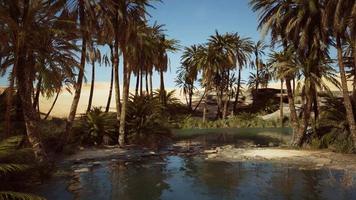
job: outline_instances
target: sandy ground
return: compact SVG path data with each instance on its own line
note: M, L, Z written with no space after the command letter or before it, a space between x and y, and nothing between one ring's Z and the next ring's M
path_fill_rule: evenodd
M207 158L209 160L216 160L232 162L243 161L254 161L271 162L284 163L303 166L311 168L326 168L342 170L350 170L356 172L356 154L341 154L328 151L314 150L316 151L308 150L296 150L292 149L272 148L253 148L249 149L235 148L229 145L221 147L218 147L215 149L208 151Z

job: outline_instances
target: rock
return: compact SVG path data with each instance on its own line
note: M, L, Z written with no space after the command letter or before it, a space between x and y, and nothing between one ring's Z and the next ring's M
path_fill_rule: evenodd
M76 173L81 173L88 172L91 170L88 168L80 168L82 169L77 169L73 171Z
M79 150L83 151L85 148L81 146L80 145Z
M213 150L204 150L204 153L207 154L213 154L217 153L217 150L215 149Z

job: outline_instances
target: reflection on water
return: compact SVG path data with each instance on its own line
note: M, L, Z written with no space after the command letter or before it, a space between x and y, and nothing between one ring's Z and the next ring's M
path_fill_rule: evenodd
M341 171L319 170L302 170L284 165L280 165L268 163L232 163L212 161L207 161L199 157L189 158L170 156L163 160L151 160L138 163L103 162L101 166L95 168L90 172L80 174L79 181L80 188L73 195L64 189L71 180L54 180L40 187L37 191L49 199L97 199L150 200L162 199L172 200L179 199L190 200L229 199L335 199L356 199L356 186L354 182L355 174L345 173Z

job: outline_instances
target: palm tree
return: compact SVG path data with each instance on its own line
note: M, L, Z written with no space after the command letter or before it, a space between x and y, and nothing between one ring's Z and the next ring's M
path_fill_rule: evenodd
M91 85L89 97L87 111L87 113L91 110L92 106L92 101L94 92L95 76L95 62L101 62L101 57L100 50L95 48L94 45L91 45L88 57L90 62L92 66L92 70Z
M0 4L1 13L0 22L5 25L1 31L1 46L7 47L5 58L13 58L11 62L2 63L2 68L7 68L12 67L13 74L16 81L17 90L20 97L26 126L27 136L37 159L41 164L47 160L47 156L39 137L40 131L38 125L40 118L33 106L32 97L33 89L33 81L39 68L36 66L44 64L38 60L44 61L49 68L61 70L63 66L76 66L75 57L73 51L77 49L73 44L74 37L63 31L63 26L72 28L71 23L67 23L70 19L63 8L64 6L62 1L56 2L50 2L39 4L36 1L14 2L7 1ZM17 15L12 14L16 12L22 12ZM42 58L37 58L39 54Z
M126 115L127 105L129 94L129 86L131 71L131 67L132 58L128 52L129 48L133 49L132 48L137 41L137 34L135 34L138 27L137 25L141 24L144 19L146 12L145 8L149 5L149 0L125 0L121 1L114 1L115 15L115 38L114 51L115 59L114 57L115 66L118 66L118 47L120 46L123 58L123 89L122 98L123 98L120 113L118 108L120 100L118 96L118 91L116 91L117 111L118 109L117 115L120 115L119 119L120 123L119 133L119 137L118 141L120 146L123 146L125 143L125 129ZM115 71L115 76L117 73L117 68Z
M332 34L336 40L335 47L337 51L337 57L341 81L341 85L346 111L347 119L349 126L351 134L352 134L355 147L356 147L356 127L355 118L351 101L347 84L347 79L345 70L345 66L343 54L343 50L342 46L349 36L355 39L355 18L353 17L356 12L356 5L355 1L349 0L328 0L326 6L326 12L324 21L327 21L329 29L332 31ZM355 46L353 46L353 51L354 60L356 60L355 55Z
M69 114L67 120L66 129L66 133L63 139L63 144L65 144L68 139L69 135L71 132L76 113L80 98L83 81L84 75L84 71L86 59L88 40L90 41L92 39L90 29L93 28L93 24L95 17L94 11L95 3L87 0L69 0L66 6L69 7L76 16L79 21L79 28L81 43L81 50L80 63L79 70L76 83L74 88L75 90L74 95Z
M209 37L207 45L210 51L210 59L211 65L213 72L213 83L216 91L218 103L218 108L217 117L226 118L229 99L229 95L230 77L231 71L235 68L236 64L235 55L235 42L236 42L234 34L227 33L222 35L216 31L215 34ZM221 108L223 110L221 113Z
M262 70L262 64L263 66L262 60L262 56L265 54L264 51L267 47L267 45L262 41L258 41L253 47L253 52L255 59L254 63L252 63L253 68L257 69L256 70L256 80L255 89L258 90L260 80L259 82L259 80L261 76L260 74L260 70Z
M252 6L254 11L261 11L259 28L261 28L266 32L271 29L272 42L278 41L282 43L284 49L287 49L291 45L296 47L297 57L304 68L305 66L306 77L316 76L320 78L320 66L323 61L319 58L327 57L328 51L328 46L330 43L330 39L325 29L325 24L323 19L324 11L322 3L317 0L304 1L294 0L289 1L277 0L270 1L266 0L253 0L249 2ZM306 129L309 124L310 114L312 108L313 100L315 102L317 92L315 87L312 85L302 94L302 98L305 100L303 106L303 116L299 127L294 127L294 131L296 131L297 135L293 143L300 146L304 141ZM288 88L289 82L289 77L286 82ZM296 125L298 123L291 123Z
M192 110L192 99L194 87L194 82L196 81L198 73L198 70L196 65L196 61L194 60L198 50L198 46L194 45L185 48L181 59L182 66L178 69L177 73L178 75L176 81L177 86L181 87L184 95L188 95L187 102L188 109Z
M234 48L236 63L236 67L238 68L237 87L234 104L233 105L233 111L236 115L237 111L237 108L240 91L241 85L241 73L243 68L248 62L250 58L250 54L252 53L253 49L253 43L250 38L246 37L243 37L239 36L236 32L235 37L235 43Z

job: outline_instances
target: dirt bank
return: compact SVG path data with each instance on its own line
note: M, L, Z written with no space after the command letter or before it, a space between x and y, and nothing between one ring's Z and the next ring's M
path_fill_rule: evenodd
M325 168L356 171L356 155L352 154L343 154L326 151L297 150L290 149L272 148L252 148L248 149L244 148L235 148L230 145L226 145L228 146L218 147L214 149L206 151L208 161L209 160L218 160L231 162L244 161L253 161L274 162L299 165L306 167L319 168Z

